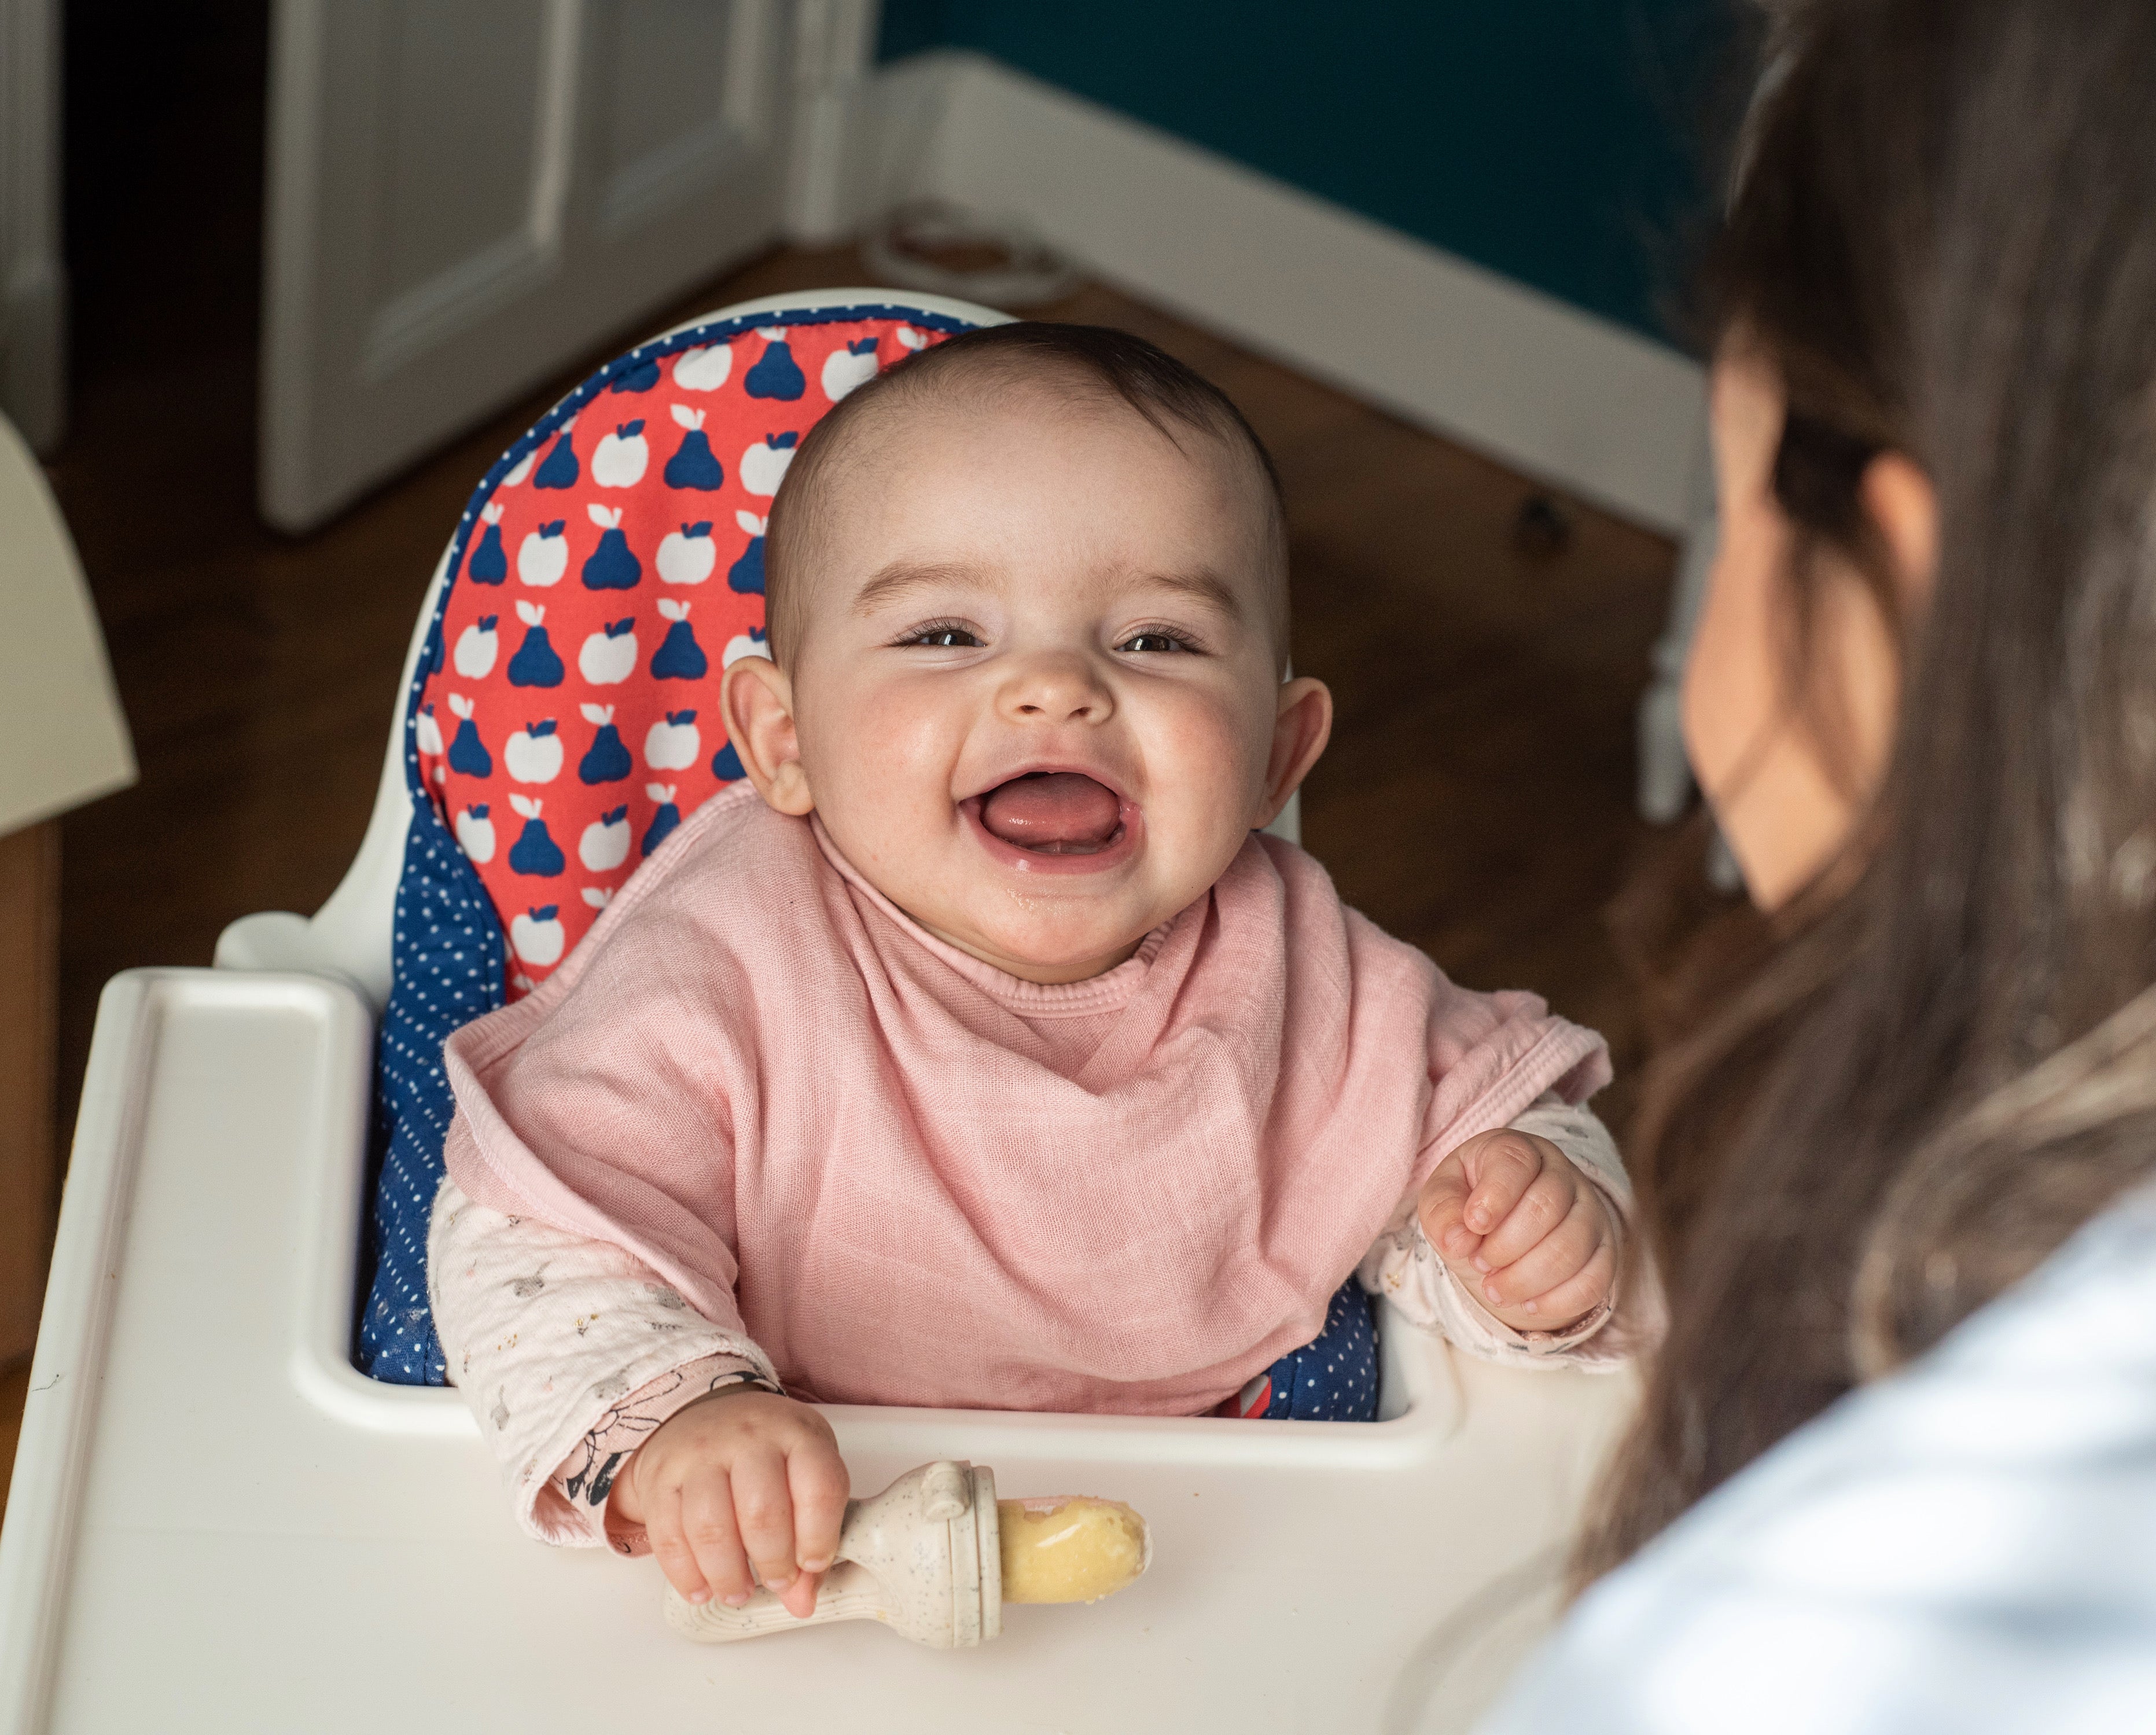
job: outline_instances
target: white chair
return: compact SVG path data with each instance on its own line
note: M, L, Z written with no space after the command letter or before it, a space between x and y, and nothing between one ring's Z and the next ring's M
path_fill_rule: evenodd
M372 822L346 879L316 916L254 915L226 930L213 969L141 969L114 978L101 1001L0 1553L0 1735L110 1730L591 1731L629 1717L656 1726L967 1731L1431 1730L1465 1727L1552 1609L1552 1564L1630 1382L1473 1364L1411 1329L1383 1330L1384 1419L1367 1425L833 1408L829 1416L861 1492L938 1456L991 1464L1004 1493L1097 1492L1132 1501L1152 1523L1156 1561L1139 1585L1100 1606L1010 1609L1001 1639L975 1651L929 1653L864 1624L823 1627L716 1652L682 1642L664 1624L655 1566L531 1544L514 1528L490 1456L456 1392L375 1383L351 1363L375 1015L389 988L392 901L408 824L400 714ZM732 307L695 323L863 300L829 292ZM988 311L909 295L905 305L985 322Z

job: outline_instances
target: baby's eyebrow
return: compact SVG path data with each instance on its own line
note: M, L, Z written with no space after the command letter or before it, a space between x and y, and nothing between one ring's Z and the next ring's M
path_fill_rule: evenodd
M957 586L978 590L1003 588L1000 574L963 562L895 562L883 567L861 588L853 601L855 613L866 614L896 599L919 590Z
M1238 590L1227 580L1209 569L1201 568L1188 572L1145 572L1134 575L1127 588L1132 589L1152 588L1163 588L1208 604L1231 619L1240 619L1244 613Z

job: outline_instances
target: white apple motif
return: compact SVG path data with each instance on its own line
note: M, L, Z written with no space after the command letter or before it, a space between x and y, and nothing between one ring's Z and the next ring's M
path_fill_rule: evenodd
M538 784L552 782L560 773L563 761L563 748L554 719L531 723L509 737L504 750L504 760L511 778L521 783Z
M591 685L617 685L627 680L636 667L638 648L631 619L608 624L586 639L578 654L579 673Z
M902 324L895 330L894 336L901 346L910 351L918 351L927 347L929 341L927 336Z
M714 569L716 552L711 534L712 525L709 521L691 524L683 524L678 531L669 534L660 543L656 557L659 577L664 583L690 586L705 583Z
M681 352L675 363L674 382L681 389L701 393L713 391L724 385L730 376L732 358L730 345L718 344L690 348Z
M423 707L415 720L415 735L417 752L423 756L439 757L445 751L439 726L434 713L433 703L429 702Z
M749 494L768 496L775 494L784 477L800 439L797 432L767 434L763 441L746 448L737 471L742 486Z
M469 805L457 814L454 829L459 844L469 859L482 865L492 860L496 847L496 837L487 804Z
M457 641L453 660L456 674L469 679L481 679L491 672L498 657L497 615L486 615L465 628Z
M767 636L762 629L752 629L749 634L737 635L728 640L722 654L721 665L722 670L741 658L747 656L768 656Z
M594 910L604 910L610 902L613 894L609 888L588 886L582 889L581 895L583 901Z
M639 419L623 423L601 439L592 459L591 471L593 481L601 487L620 488L632 487L642 479L649 463L649 448L642 434L644 421Z
M828 356L822 368L821 384L825 395L835 403L877 374L877 340L873 335L849 344Z
M696 763L701 755L701 737L695 721L697 712L690 710L666 712L662 720L653 724L646 737L644 753L648 765L654 770L675 770L690 768Z
M540 968L550 968L560 960L565 946L565 932L557 917L558 906L535 906L511 921L510 941L519 960Z
M547 588L558 583L566 571L568 557L568 545L564 533L565 520L546 522L526 536L520 546L518 557L518 574L521 583L535 588Z
M536 460L538 448L535 445L504 477L499 486L506 488L519 485L527 479Z
M585 828L578 845L579 859L587 869L598 873L618 868L627 860L631 838L625 805L609 811Z

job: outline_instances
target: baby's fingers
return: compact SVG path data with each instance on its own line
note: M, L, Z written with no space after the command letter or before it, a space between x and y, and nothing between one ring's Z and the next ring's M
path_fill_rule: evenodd
M796 1446L788 1455L787 1471L793 1509L796 1557L803 1571L820 1573L828 1570L835 1558L850 1492L850 1478L834 1441L823 1436Z
M794 1551L794 1519L784 1456L775 1445L758 1442L737 1456L731 1469L733 1517L738 1527L742 1543L761 1584L782 1596L793 1585L798 1571Z
M1532 1137L1507 1131L1485 1135L1472 1154L1475 1181L1462 1212L1466 1229L1477 1235L1487 1235L1503 1228L1546 1167L1543 1154ZM1507 1252L1502 1259L1490 1259L1491 1265L1508 1262L1522 1249ZM1491 1257L1485 1248L1481 1257Z
M1601 1215L1592 1199L1577 1192L1563 1219L1511 1264L1493 1268L1481 1283L1484 1299L1491 1306L1509 1308L1525 1306L1534 1312L1539 1298L1583 1270L1604 1239Z
M642 1513L647 1541L669 1584L686 1600L698 1604L711 1599L711 1589L699 1568L683 1528L679 1491L667 1490L655 1497Z
M1614 1247L1605 1242L1599 1247L1586 1265L1569 1279L1526 1304L1539 1319L1549 1322L1535 1328L1559 1332L1583 1318L1609 1297L1617 1267Z
M1473 1261L1478 1269L1493 1272L1517 1262L1565 1223L1581 1193L1576 1174L1562 1159L1541 1168L1520 1192L1508 1210L1486 1236Z
M653 1550L669 1580L691 1603L702 1603L715 1597L735 1607L746 1601L752 1587L732 1516L731 1497L723 1471L700 1477L660 1497L670 1521L664 1528L654 1521L648 1531Z
M1418 1216L1425 1238L1441 1255L1455 1260L1465 1260L1473 1252L1479 1237L1465 1227L1463 1215L1470 1189L1462 1165L1455 1157L1448 1157L1424 1183L1418 1201Z

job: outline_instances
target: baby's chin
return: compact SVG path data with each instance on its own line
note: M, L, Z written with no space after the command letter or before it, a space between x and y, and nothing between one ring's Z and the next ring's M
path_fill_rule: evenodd
M1084 981L1112 969L1132 957L1158 921L1133 918L1072 921L1067 910L1059 920L981 921L964 911L908 911L932 932L972 956L1021 979L1047 984ZM1049 901L1075 901L1060 897Z

